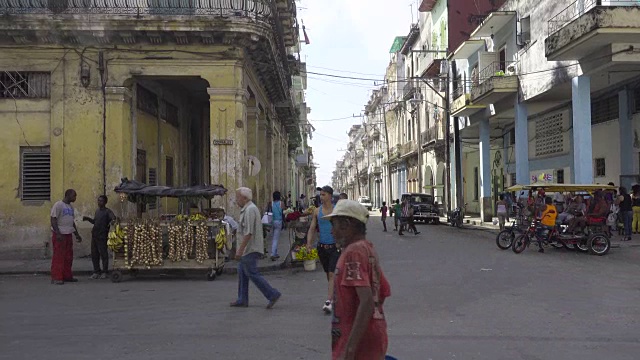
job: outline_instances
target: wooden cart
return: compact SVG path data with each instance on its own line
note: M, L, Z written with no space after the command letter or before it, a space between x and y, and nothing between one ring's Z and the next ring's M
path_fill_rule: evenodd
M208 205L214 196L220 196L226 193L226 189L219 185L172 189L167 187L149 186L124 179L120 186L116 187L115 191L121 194L121 204L126 199L137 204L149 204L151 199L157 203L157 198L178 198L180 215L161 215L151 213L152 219L140 220L139 212L133 217L121 221L120 225L127 234L124 239L122 248L117 251L112 251L113 265L110 279L114 282L121 282L125 272L135 278L140 270L206 270L206 278L210 281L215 280L216 276L221 275L225 264L221 251L215 242L217 234L227 225L222 220L224 216L224 209L203 209L203 199ZM171 247L175 247L175 243L171 243L170 234L170 228L177 225L181 229L194 236L196 226L207 227L206 255L203 248L196 249L197 243L194 237L192 241L183 243L183 255L177 261L170 260ZM154 256L154 262L140 262L131 255L135 252L130 248L139 246L138 242L134 244L132 239L135 235L135 224L139 225L143 222L154 229L154 239L148 239L154 243L151 252ZM209 218L194 220L188 220L192 205L197 202L199 214L207 214ZM197 251L201 251L199 261L196 260ZM123 203L123 214L127 213ZM178 216L188 218L177 220ZM205 242L200 242L203 247Z

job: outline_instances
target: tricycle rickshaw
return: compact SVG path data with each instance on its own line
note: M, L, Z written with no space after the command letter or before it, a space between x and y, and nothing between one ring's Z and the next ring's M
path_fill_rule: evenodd
M512 249L515 253L521 253L534 241L538 243L541 252L544 251L541 245L548 245L558 248L574 249L581 252L588 252L592 254L601 256L607 254L610 249L609 233L606 229L606 217L592 217L587 214L582 214L586 225L573 233L566 233L568 224L557 221L556 226L550 229L545 229L537 219L534 211L528 229L522 234L513 238ZM613 186L605 185L554 184L535 184L533 185L515 185L505 190L510 192L523 191L531 191L535 189L544 189L545 193L569 192L591 198L596 191L612 191L617 189Z

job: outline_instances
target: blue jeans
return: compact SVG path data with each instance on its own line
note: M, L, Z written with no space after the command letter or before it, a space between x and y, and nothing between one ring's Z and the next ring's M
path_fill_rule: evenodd
M251 280L255 285L269 301L273 300L280 295L279 291L273 288L258 271L257 262L261 255L260 253L256 252L242 256L238 266L238 296L237 303L248 304L248 294L249 280Z
M623 211L625 212L621 212L622 217L624 226L625 234L626 236L630 237L632 234L633 211Z
M277 256L278 254L278 243L282 228L282 221L280 220L275 220L273 221L271 237L272 235L272 241L271 256Z

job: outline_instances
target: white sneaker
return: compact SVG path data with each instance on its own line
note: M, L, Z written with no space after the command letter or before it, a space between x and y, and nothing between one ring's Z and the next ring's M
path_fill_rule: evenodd
M107 274L103 272L102 274L101 272L100 279L108 279L108 275Z
M323 310L327 315L332 313L332 304L330 300L327 300L323 306Z
M91 279L96 280L94 279L99 279L100 275L99 273L93 273L90 278Z

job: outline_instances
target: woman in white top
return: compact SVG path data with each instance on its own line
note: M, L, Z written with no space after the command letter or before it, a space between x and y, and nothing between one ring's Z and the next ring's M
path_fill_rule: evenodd
M505 226L505 222L508 221L507 204L505 200L504 199L504 194L500 194L499 199L500 200L496 203L498 222L499 222L500 230L503 230Z

